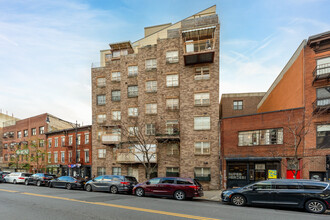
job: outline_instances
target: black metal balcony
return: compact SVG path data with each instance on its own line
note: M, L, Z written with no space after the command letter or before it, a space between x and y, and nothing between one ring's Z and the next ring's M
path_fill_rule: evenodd
M156 139L158 142L175 141L180 141L180 134L179 129L175 128L167 128L165 132L166 133L156 133Z
M184 61L186 66L188 65L192 65L202 63L213 63L214 61L214 55L215 51L214 46L214 40L212 39L207 39L203 40L191 41L186 41L184 47Z
M330 98L325 98L321 99L316 99L313 103L313 111L314 109L313 113L330 113Z
M329 82L330 80L330 63L326 63L326 64L317 65L313 72L314 79L313 80L313 84L317 81L325 80L325 81Z

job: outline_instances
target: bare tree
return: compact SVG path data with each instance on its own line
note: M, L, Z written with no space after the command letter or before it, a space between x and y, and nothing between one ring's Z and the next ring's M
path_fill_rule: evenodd
M31 149L30 156L30 161L36 163L36 172L40 172L43 167L45 171L45 143L43 139L36 138L30 141L30 151ZM41 162L40 160L41 158Z

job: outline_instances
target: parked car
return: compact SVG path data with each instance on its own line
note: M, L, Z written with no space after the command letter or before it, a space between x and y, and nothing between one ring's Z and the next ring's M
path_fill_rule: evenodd
M146 195L151 195L165 197L173 197L178 200L183 200L187 198L199 197L203 196L203 189L201 184L197 180L189 178L171 177L165 177L161 178L157 177L159 178L154 178L147 181L143 183L136 185L133 189L134 194L140 197Z
M135 177L130 176L114 175L103 175L95 178L87 182L85 186L86 191L107 191L112 193L115 194L119 192L123 192L132 193L133 187L138 183Z
M24 183L26 178L30 177L33 174L28 173L18 172L14 172L9 174L4 177L6 183L14 183L12 184L20 183Z
M51 189L52 187L59 188L65 188L69 190L73 189L84 188L85 183L85 179L84 178L76 177L76 178L69 176L64 176L50 180L48 185Z
M269 205L290 207L305 208L308 212L317 213L322 213L326 211L326 209L330 209L330 184L327 182L323 182L312 180L286 180L278 179L276 180L268 180L259 182L245 186L246 187L222 191L221 197L223 202L229 202L237 206L242 206L246 204L255 205L259 205L264 204Z
M6 182L5 181L5 179L4 179L6 175L10 174L10 172L2 171L0 171L0 183Z
M37 186L45 185L48 186L49 181L53 179L54 179L55 175L48 174L42 173L37 173L35 174L34 174L28 178L25 179L25 185L33 184Z

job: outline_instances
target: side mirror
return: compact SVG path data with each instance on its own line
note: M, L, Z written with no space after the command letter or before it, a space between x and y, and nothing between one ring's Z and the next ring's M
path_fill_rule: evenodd
M151 185L150 184L149 180L148 182L146 182L147 185Z
M95 179L93 177L92 181L95 182Z

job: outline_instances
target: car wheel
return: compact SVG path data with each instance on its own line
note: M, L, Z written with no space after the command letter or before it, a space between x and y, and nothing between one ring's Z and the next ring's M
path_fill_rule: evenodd
M13 183L14 184L18 183L17 182L14 178Z
M36 185L39 187L41 186L41 181L37 181Z
M91 192L92 190L92 189L91 185L87 185L86 187L86 191Z
M137 188L135 191L135 195L140 197L144 196L144 189L140 188Z
M110 192L113 194L117 194L118 192L118 188L115 186L111 186L110 188Z
M318 200L310 200L306 202L305 207L306 210L311 213L321 214L325 212L326 208L326 206L322 201Z
M72 188L72 186L69 182L66 186L66 189L71 190Z
M185 193L183 191L179 190L174 193L174 198L177 200L184 200L185 198Z
M29 184L28 180L25 180L25 185L29 185Z
M237 206L244 206L246 204L246 200L244 196L240 195L234 195L231 200L232 204L233 204Z

